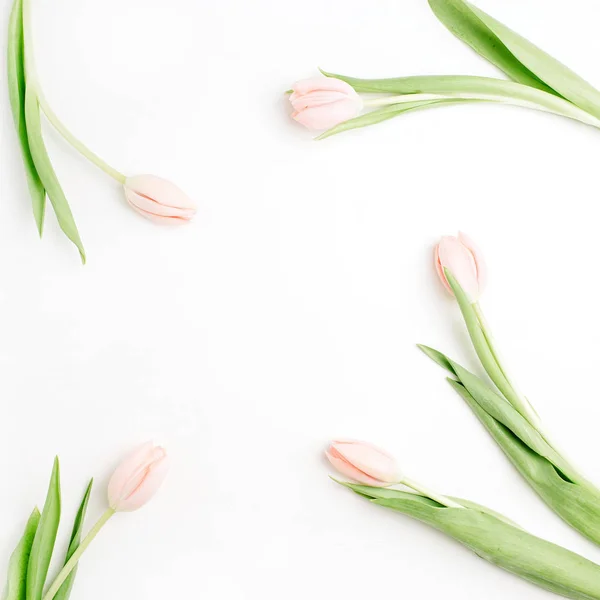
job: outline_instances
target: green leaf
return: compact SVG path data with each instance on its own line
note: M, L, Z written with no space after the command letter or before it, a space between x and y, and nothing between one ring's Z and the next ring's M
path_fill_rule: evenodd
M12 554L10 558L8 569L8 577L4 600L25 600L28 563L35 534L39 524L40 516L39 510L36 508L32 513L27 523L23 536Z
M473 303L464 291L460 284L449 270L445 267L444 272L447 280L455 296L464 319L470 337L476 352L483 366L490 378L508 401L527 420L527 411L522 401L507 378L499 365L482 328Z
M507 428L534 452L545 458L562 472L573 478L579 477L568 463L548 443L535 427L528 422L506 399L497 393L481 379L460 365L436 350L424 346L420 348L438 364L453 374L468 393L470 398L490 417ZM457 383L450 379L451 383Z
M83 526L89 500L93 484L93 478L89 483L86 490L79 508L74 524L70 541L65 560L66 564L80 544ZM77 565L71 572L58 591L53 600L66 600L70 597L78 567Z
M454 375L456 375L449 358L440 352L430 347L421 344L417 344L417 347L436 363L443 368L444 368Z
M548 54L483 11L463 0L429 0L429 4L438 18L458 37L516 81L562 96L596 117L600 116L600 92L586 81Z
M342 484L377 505L395 510L432 526L458 541L482 558L539 586L576 600L587 600L600 598L600 566L568 550L532 535L513 523L510 519L486 507L467 501L455 498L464 508L443 507L430 499L420 495L387 488L377 488L347 483Z
M32 201L33 210L39 234L41 235L43 231L46 197L46 192L37 172L31 153L28 140L25 116L25 93L26 87L24 61L23 9L23 0L15 0L12 9L9 21L7 58L7 72L9 95L13 118L20 144L27 181Z
M54 547L60 519L61 508L60 475L59 462L57 457L54 463L47 496L36 533L32 544L27 574L26 600L41 600L46 579Z
M460 542L480 557L502 568L551 591L558 592L576 600L588 600L600 597L600 566L566 549L535 536L496 517L489 512L468 508L440 508L428 506L403 499L376 499L372 503L392 509L425 522Z
M63 231L79 250L82 261L85 265L85 251L70 208L47 153L42 134L38 99L35 92L29 85L26 90L25 101L25 113L28 138L32 156L38 173L47 193L57 217L58 223Z
M318 141L345 131L360 128L379 123L410 111L438 106L445 104L465 102L464 100L445 100L431 100L401 103L387 106L371 111L365 114L341 123L328 130L316 138Z
M426 505L439 508L444 508L444 506L433 500L424 496L391 488L381 488L343 482L337 482L342 485L351 489L358 494L370 499L416 499ZM486 507L465 499L449 496L449 498L465 507L475 509L498 518L515 527L519 527L518 525L503 515Z
M462 0L429 0L430 7L441 22L457 37L470 46L478 53L508 75L514 81L543 90L550 93L556 93L553 89L545 84L535 73L531 71L521 62L513 54L494 33L481 20L473 10L472 6Z
M600 491L588 483L573 483L566 479L553 463L535 452L503 424L491 417L469 393L461 383L448 379L451 385L467 403L515 467L532 488L552 510L567 523L596 544L600 544Z
M324 75L345 81L360 93L379 93L403 95L418 94L432 94L446 96L445 101L491 101L501 103L507 103L532 109L541 110L574 119L596 127L600 126L598 119L566 99L548 92L516 82L484 77L447 75L425 76L417 76L377 79L362 79L321 71Z
M504 398L496 393L480 379L453 361L450 362L459 380L482 408L492 417L504 425L536 453L547 459L561 469L570 472L570 468L555 450L549 445L538 431Z

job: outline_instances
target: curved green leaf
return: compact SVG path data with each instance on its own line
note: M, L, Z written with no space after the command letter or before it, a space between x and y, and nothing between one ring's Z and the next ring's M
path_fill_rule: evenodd
M34 163L41 180L46 190L61 228L70 240L76 245L79 250L82 261L85 265L85 251L70 208L61 186L55 173L48 155L42 135L38 98L32 87L28 85L25 96L25 113L28 139Z
M34 538L28 563L26 593L26 600L41 600L58 530L61 510L60 473L58 457L54 463L47 496L36 533Z
M25 118L25 92L26 88L24 63L23 6L23 0L15 0L11 12L9 22L7 58L7 76L10 102L15 126L21 147L22 157L31 198L34 215L40 236L43 231L46 197L45 189L39 177L30 151Z
M361 496L369 498L374 504L394 510L430 525L456 540L487 561L541 587L575 600L600 599L600 566L566 549L531 534L514 524L507 518L483 506L460 500L464 508L444 507L423 496L400 491L344 484Z
M532 488L552 510L568 524L596 544L600 544L600 491L587 482L581 484L568 482L552 463L535 452L505 426L486 413L459 381L449 380L452 386L467 403L512 463Z
M582 481L581 477L571 466L544 438L535 427L528 422L509 402L478 377L440 352L424 346L419 346L429 357L456 377L458 381L449 380L453 385L458 383L473 402L491 418L508 429L532 451L547 460L558 469L572 480Z
M457 37L470 46L478 53L505 73L513 80L551 93L556 93L553 89L545 84L535 73L531 71L515 57L498 36L485 25L473 10L471 5L461 0L429 0L429 5L438 19Z
M490 347L475 310L473 301L467 295L458 281L448 269L444 269L445 276L455 296L464 319L470 337L478 357L489 376L501 393L524 418L528 419L527 408L498 364L495 356Z
M78 547L80 543L85 516L93 484L93 478L89 483L85 492L75 520L70 541L65 560L65 565ZM77 565L68 576L54 597L54 600L66 600L70 597L78 567Z
M600 116L600 92L590 84L563 64L515 32L474 6L470 5L471 9L477 16L504 44L509 50L521 63L525 65L552 89L581 108L596 116Z
M373 110L365 114L346 121L339 124L319 135L316 139L321 140L340 133L354 129L360 128L379 123L410 111L437 106L444 104L466 102L463 100L444 100L428 100L389 105L378 109Z
M40 518L39 510L35 508L27 522L24 534L10 558L8 569L8 577L4 600L25 600L26 589L27 571L32 545L38 526Z
M345 81L358 92L367 93L379 93L405 95L416 94L432 94L446 96L446 100L481 101L489 101L504 102L528 108L546 111L577 120L600 128L600 121L593 115L560 96L516 82L486 77L454 75L437 75L374 79L362 79L321 71L324 75Z
M477 52L502 70L514 80L563 97L596 117L600 117L600 92L595 88L567 67L542 50L483 11L463 0L429 0L429 4L436 15L452 33L472 47Z

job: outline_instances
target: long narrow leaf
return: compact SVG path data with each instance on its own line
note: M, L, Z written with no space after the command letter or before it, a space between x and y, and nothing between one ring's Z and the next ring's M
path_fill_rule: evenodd
M581 479L569 464L554 450L537 430L503 397L497 393L481 379L460 365L441 353L425 346L418 347L438 364L447 370L458 379L459 384L464 387L470 398L478 405L479 409L486 413L490 418L504 426L535 453L547 460L564 474L573 479Z
M482 558L512 573L535 583L541 587L575 600L600 599L600 566L564 548L542 539L491 515L475 509L418 507L404 500L383 500L373 500L374 503L400 512L418 519L434 527L458 541Z
M560 95L596 117L600 116L600 92L577 74L545 52L483 11L463 0L429 0L430 6L438 18L458 37L516 81Z
M340 79L350 84L357 92L368 93L380 93L406 95L411 94L434 94L462 99L480 100L496 101L554 113L598 127L600 123L596 117L562 97L518 82L486 77L455 75L437 75L374 79L363 79L322 71L325 76Z
M28 139L32 155L37 171L50 199L60 227L70 240L77 246L83 263L85 263L85 251L70 208L48 156L42 134L39 105L36 93L29 86L26 90L25 105L25 111Z
M83 526L90 496L93 484L93 479L89 482L76 516L65 560L65 564L69 560L80 544ZM58 591L53 600L69 600L78 568L77 565L71 572Z
M442 505L424 496L410 492L406 492L392 488L384 488L368 486L339 481L335 481L359 494L371 499L414 499L428 506L441 508ZM455 497L447 496L452 500L465 507L475 509L497 518L514 527L521 527L507 517L489 508L471 501Z
M60 472L58 458L55 458L47 496L32 546L28 564L26 594L26 600L41 600L45 583L56 539L60 518L61 509Z
M514 524L504 516L479 505L459 500L465 508L448 508L420 495L393 490L383 490L350 484L344 484L361 496L369 498L373 503L396 511L421 521L443 532L467 547L480 557L541 587L575 600L585 600L600 599L600 566L566 549L532 535Z
M26 589L27 571L32 545L38 526L40 519L40 513L36 507L32 513L26 525L25 531L20 541L11 556L9 562L7 584L4 597L4 600L25 600L26 596Z
M9 21L7 58L7 76L10 102L15 126L21 148L23 162L32 202L33 211L39 234L42 235L45 211L46 192L37 172L30 150L25 117L25 92L26 88L24 62L23 15L23 0L15 0L12 9Z
M524 443L535 452L552 463L565 474L574 479L578 477L569 464L555 451L535 428L504 398L496 393L480 379L456 363L450 361L460 381L479 405L493 418L508 428Z
M600 116L600 92L590 84L563 64L521 36L476 7L471 5L470 7L477 16L504 44L521 63L525 65L552 89L581 108L596 116Z
M566 480L552 463L534 452L527 446L506 427L487 414L460 383L449 379L452 386L471 408L509 459L532 488L557 515L591 541L600 544L600 491L589 483L577 484Z
M360 128L379 123L397 116L406 112L426 108L430 108L447 104L464 102L464 101L452 99L454 100L431 100L411 102L386 106L369 112L360 116L341 123L328 130L316 138L319 140L350 130Z
M556 93L552 88L548 86L533 72L514 56L497 35L486 26L472 9L471 5L461 0L429 0L429 5L438 19L457 37L470 46L478 53L508 75L512 80L552 93Z
M483 366L491 379L503 395L524 418L528 419L527 408L498 364L496 358L489 345L471 300L467 295L458 281L449 270L445 269L445 275L458 303L470 337L476 352Z

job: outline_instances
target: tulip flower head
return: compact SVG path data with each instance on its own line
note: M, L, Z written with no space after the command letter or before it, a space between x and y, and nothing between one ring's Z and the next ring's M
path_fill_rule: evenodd
M334 440L326 451L326 456L332 465L343 475L359 483L375 487L387 487L401 482L402 477L395 459L384 451L369 443L351 440Z
M452 294L452 290L443 269L448 269L457 280L472 302L477 302L485 286L486 280L486 266L482 254L470 238L463 233L459 233L457 237L451 236L443 236L435 248L435 265L441 281L447 290Z
M108 490L109 507L116 512L126 512L135 511L145 504L154 496L166 477L169 465L168 457L165 449L148 441L136 450L117 467L109 483Z
M363 107L363 101L351 85L341 80L330 77L317 77L296 82L293 86L293 92L289 98L294 110L292 118L311 130L325 130L357 116Z
M138 212L147 218L159 224L179 224L187 222L196 214L196 207L193 201L181 190L171 182L152 175L139 175L126 178L124 185L124 189L127 202Z

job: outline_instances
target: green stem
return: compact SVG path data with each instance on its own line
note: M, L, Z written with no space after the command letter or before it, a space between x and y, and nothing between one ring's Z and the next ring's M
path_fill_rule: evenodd
M110 507L100 518L96 524L92 528L73 554L64 566L55 579L44 596L42 600L52 600L59 590L66 579L77 564L82 555L87 548L102 528L116 512Z
M409 478L404 477L400 482L402 484L412 489L422 495L431 499L448 508L463 508L465 507L448 498L433 491L421 484Z
M23 38L24 48L25 76L28 84L31 82L35 82L37 76L33 48L32 24L31 9L31 0L23 0L22 8L23 16Z
M568 474L580 483L588 484L586 478L573 465L564 452L551 438L546 431L539 416L527 398L522 394L514 383L504 363L496 346L490 329L484 316L481 307L478 302L472 305L479 324L494 360L498 368L503 375L512 392L511 399L511 403L515 406L515 400L518 400L518 405L514 407L523 415L540 434L548 444L557 454L561 456L565 463L573 472Z
M543 110L578 120L597 127L600 121L569 101L550 93L516 82L486 77L454 75L415 76L381 79L360 79L322 71L323 75L340 79L348 83L359 93L392 94L398 95L415 94L431 94L450 97L454 94L464 97L471 95L493 97L499 101L510 102L514 99L520 105Z
M513 392L512 399L518 399L518 409L537 430L543 435L542 430L542 425L539 416L529 401L518 389L509 375L508 371L502 360L496 346L490 329L484 316L480 305L477 301L473 306L474 311L482 331L491 353L500 371Z
M56 115L45 98L39 83L35 63L33 44L31 9L31 0L23 0L23 18L24 40L25 69L27 87L36 93L39 106L55 129L61 134L63 138L85 157L111 177L121 184L125 184L126 176L109 165L84 145L79 139L75 137Z
M121 184L125 184L126 176L108 164L83 144L79 139L75 137L54 112L47 101L42 91L38 87L37 92L39 105L49 121L68 143L72 145L76 150L108 175Z
M527 108L558 115L573 119L600 129L600 120L570 103L550 94L536 95L536 100L509 96L505 94L485 93L475 93L471 91L446 91L442 93L412 93L393 96L389 96L366 100L363 106L370 107L377 107L417 101L451 100L469 100L499 103Z

